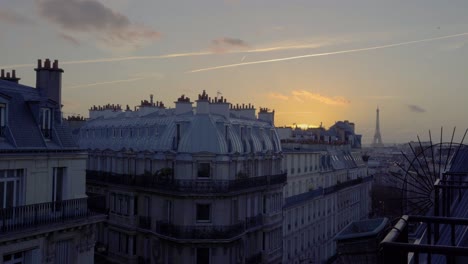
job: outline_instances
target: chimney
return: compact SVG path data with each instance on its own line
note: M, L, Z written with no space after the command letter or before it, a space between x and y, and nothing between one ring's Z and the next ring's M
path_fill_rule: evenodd
M187 113L192 112L192 102L191 102L189 97L185 97L185 95L181 95L181 97L179 97L175 103L175 114L178 115Z
M260 110L258 114L258 119L261 121L267 122L271 125L274 126L274 116L275 110L271 111L267 108L260 108Z
M42 66L42 60L38 60L37 68L35 69L36 73L36 87L39 91L41 95L46 97L58 103L59 107L61 107L61 83L63 70L59 66L58 60L54 60L51 68L51 61L47 58Z
M198 95L198 100L196 100L197 105L196 106L196 114L209 114L209 110L210 106L209 99L208 95L204 89L203 92L203 93Z
M15 83L18 83L20 79L16 77L16 71L14 70L12 70L11 74L10 72L6 72L6 75L4 69L1 69L0 78L0 80L3 80Z

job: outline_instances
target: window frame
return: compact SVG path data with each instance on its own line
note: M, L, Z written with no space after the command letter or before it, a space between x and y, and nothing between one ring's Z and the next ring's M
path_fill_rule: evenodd
M211 223L212 221L212 204L210 203L196 203L196 207L195 218L197 223ZM207 219L201 219L199 218L201 213L203 213L199 210L201 206L208 206L208 215Z

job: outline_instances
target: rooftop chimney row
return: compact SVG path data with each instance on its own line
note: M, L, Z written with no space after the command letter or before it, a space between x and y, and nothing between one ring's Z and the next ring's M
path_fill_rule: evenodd
M5 72L5 70L3 69L1 69L0 74L0 80L10 81L11 82L18 83L20 79L16 77L16 70L12 70L10 74L10 72Z

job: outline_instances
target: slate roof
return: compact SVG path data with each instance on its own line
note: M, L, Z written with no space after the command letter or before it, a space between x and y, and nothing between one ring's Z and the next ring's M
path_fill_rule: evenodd
M88 121L80 128L79 144L82 148L120 151L124 149L131 149L135 151L176 151L180 153L196 153L205 152L217 154L242 153L280 152L281 148L279 138L273 125L266 122L255 120L230 116L229 118L215 114L197 114L190 112L177 115L170 109L165 109L164 114L158 112L140 116L138 112L123 112L111 117L99 117ZM180 125L180 142L176 144L177 125ZM241 126L244 130L244 138L241 140ZM139 129L144 129L143 133L137 133Z
M0 80L0 95L7 104L7 124L4 139L0 140L0 150L23 150L27 149L36 150L54 150L77 149L77 145L73 140L70 132L65 125L61 123L59 111L59 106L54 102L45 97L41 96L38 89L8 81ZM41 105L46 105L52 108L52 112L55 112L56 117L52 122L52 139L46 140L42 135L37 118L40 114L36 112L39 111Z

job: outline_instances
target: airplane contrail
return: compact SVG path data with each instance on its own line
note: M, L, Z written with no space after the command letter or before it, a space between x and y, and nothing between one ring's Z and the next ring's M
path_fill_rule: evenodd
M468 32L463 33L445 36L440 37L430 38L398 43L384 45L364 48L345 50L330 52L310 54L303 55L290 57L281 58L265 60L246 62L216 66L198 69L188 71L188 73L192 73L222 69L229 68L251 65L285 61L292 60L314 57L333 55L360 52L372 50L382 49L413 44L417 43L433 41L464 36L468 35Z
M137 78L135 78L118 80L101 82L92 83L79 85L71 86L65 88L70 89L89 87L96 86L106 84L110 84L127 82L131 82L141 80L147 78L141 77Z
M64 61L60 61L60 65L74 65L78 64L101 63L106 63L126 61L145 60L149 60L184 57L201 56L220 54L216 52L210 51L201 51L199 52L175 53L162 55L142 56L114 57L116 58L105 58L82 60ZM315 44L309 44L278 46L272 47L260 48L245 50L233 50L224 52L225 54L246 53L260 53L278 51L284 50L305 49L318 48L324 44L313 43ZM0 66L1 69L22 68L29 67L33 67L37 65L33 64L17 64L15 65L8 65Z

